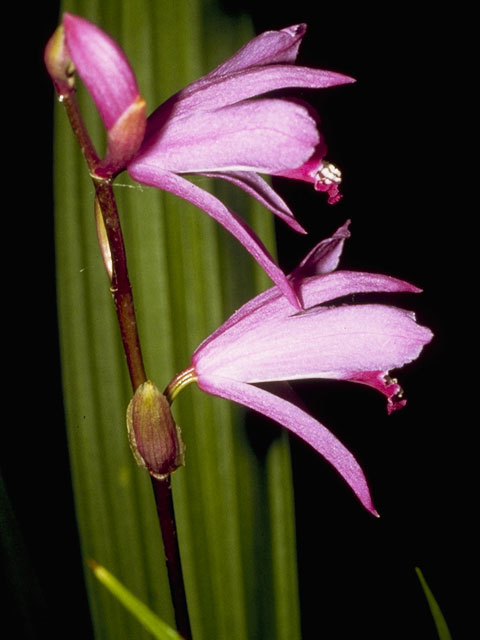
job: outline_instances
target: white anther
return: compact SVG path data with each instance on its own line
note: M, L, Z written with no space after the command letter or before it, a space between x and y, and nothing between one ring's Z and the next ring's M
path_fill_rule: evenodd
M328 186L334 183L339 184L342 182L341 172L334 164L329 163L327 164L323 164L316 174L316 184L320 183Z

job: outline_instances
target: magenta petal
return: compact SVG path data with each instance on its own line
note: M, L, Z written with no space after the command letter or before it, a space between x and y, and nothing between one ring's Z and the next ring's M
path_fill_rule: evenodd
M77 72L91 95L107 129L111 128L117 120L139 96L138 88L134 73L125 55L118 45L104 32L95 25L84 19L66 12L63 17L66 43Z
M199 110L213 110L279 89L290 88L324 88L354 82L353 78L333 72L290 65L272 65L263 67L253 67L224 76L215 77L200 85L196 84L190 85L180 92L173 96L159 107L148 119L147 132L148 136L152 135L162 127L169 118L186 115Z
M144 144L133 164L147 162L162 169L178 173L194 173L214 171L247 170L271 173L300 165L312 154L319 140L316 123L303 105L292 101L272 99L262 99L230 106L211 112L202 110L181 118L173 118Z
M267 182L254 172L239 171L223 172L216 171L214 172L202 172L206 177L219 178L224 179L237 186L253 197L264 206L289 225L294 230L301 233L307 233L295 218L293 213L285 202Z
M378 515L374 507L366 479L360 466L352 454L346 448L328 429L297 406L262 389L248 384L215 376L205 377L198 375L198 387L208 393L236 402L252 409L274 420L294 433L309 444L331 464L350 486L364 507L374 515Z
M294 63L297 56L299 46L307 28L305 24L299 24L277 31L267 31L252 39L235 54L208 74L204 79L208 79L219 76L232 73L249 67L272 64Z
M333 272L337 267L343 250L344 243L351 235L349 230L350 220L346 220L348 221L338 229L331 237L321 241L312 249L291 274L291 276L296 279Z
M325 88L355 82L352 78L339 73L323 70L291 65L273 65L262 67L253 67L225 76L213 79L197 90L192 90L190 86L176 96L183 110L196 107L213 109L231 104L278 89L291 88Z
M424 345L430 341L432 332L416 323L413 314L400 309L383 305L348 305L339 307L327 308L321 307L285 317L274 316L252 322L244 321L229 332L221 335L201 353L196 368L199 375L208 375L213 372L217 375L246 382L254 382L316 378L349 380L366 371L385 371L400 367L418 357Z
M308 278L300 282L294 279L296 292L303 301L303 307L307 309L347 295L358 293L381 292L404 292L417 293L421 290L406 282L389 276L359 272L339 271L324 275ZM270 318L281 318L293 315L290 304L286 301L279 290L274 287L257 296L245 304L236 312L213 334L216 339L220 336L224 339L234 341L238 335L242 335L246 331L255 330L256 324L261 325ZM201 346L210 341L210 337ZM228 333L228 338L222 336Z
M306 278L299 287L299 291L304 303L304 308L309 308L350 294L374 292L386 292L393 293L397 292L420 293L420 289L405 281L385 275L350 271L336 271L320 277Z
M129 168L129 172L134 179L144 184L157 187L180 197L193 204L204 211L228 230L244 246L280 289L290 304L299 310L300 306L294 288L280 268L276 265L268 251L255 233L233 212L214 196L180 176L164 171L160 171L153 165L137 163Z

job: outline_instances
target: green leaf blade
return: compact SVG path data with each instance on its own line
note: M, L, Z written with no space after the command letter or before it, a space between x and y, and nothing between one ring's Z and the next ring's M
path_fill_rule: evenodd
M452 640L452 638L447 623L439 606L423 575L422 571L417 566L415 570L419 579L430 609L438 634L440 640Z
M126 588L107 570L102 566L91 560L89 563L95 576L126 609L158 640L182 640L180 635L165 623L157 616Z
M135 465L128 446L124 415L131 393L107 278L98 252L93 219L93 190L85 166L60 106L56 114L56 218L59 312L65 400L77 514L84 557L94 557L168 624L174 624L160 534L148 475ZM172 408L186 443L186 466L172 476L179 539L194 640L228 637L232 640L300 638L295 553L294 514L288 439L280 430L264 449L256 444L249 417L243 409L192 388L185 389ZM177 372L188 366L194 349L240 305L271 282L238 243L203 212L170 195L137 185L122 173L115 188L122 223L142 345L148 376L162 389ZM150 111L161 101L229 55L252 35L248 19L223 16L213 2L128 0L122 3L73 0L63 3L64 9L85 16L118 39L130 58ZM148 638L125 611L86 574L96 639ZM244 194L216 181L200 180L201 187L213 191L253 227L271 251L275 251L272 215ZM90 100L80 89L81 107L94 140L101 144L104 132Z

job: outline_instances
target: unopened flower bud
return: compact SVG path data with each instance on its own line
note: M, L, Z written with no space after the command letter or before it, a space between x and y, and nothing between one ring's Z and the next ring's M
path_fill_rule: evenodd
M167 399L152 382L147 381L137 389L127 409L127 425L130 445L134 456L138 464L146 468L153 477L163 479L180 466L184 464L184 446L179 428L174 422Z
M55 31L47 43L44 54L44 60L48 71L53 81L60 99L72 91L74 86L74 66L65 43L65 35L63 26L61 24Z

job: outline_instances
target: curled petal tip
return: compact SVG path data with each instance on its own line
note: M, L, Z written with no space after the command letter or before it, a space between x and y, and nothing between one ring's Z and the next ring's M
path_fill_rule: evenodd
M283 32L289 33L293 36L305 35L305 34L307 30L307 24L305 23L299 23L282 29Z
M348 229L351 221L347 220L331 237L321 241L314 247L300 263L292 273L291 277L295 279L304 278L310 276L328 273L334 271L338 265L342 253L345 240L349 238L351 234Z
M370 386L381 392L387 399L387 411L388 415L402 408L406 405L407 401L404 397L404 392L397 379L390 377L386 372L363 372L349 378L352 381Z

